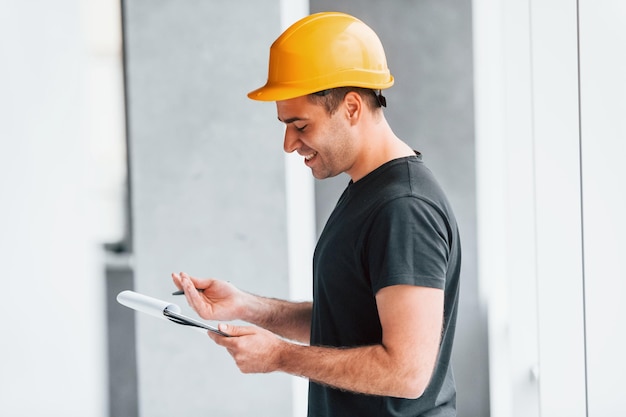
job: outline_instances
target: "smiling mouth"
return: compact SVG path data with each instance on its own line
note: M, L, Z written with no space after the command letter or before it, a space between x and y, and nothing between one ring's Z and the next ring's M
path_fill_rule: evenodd
M308 155L305 155L304 157L305 161L309 161L310 160L317 155L317 152L315 152Z

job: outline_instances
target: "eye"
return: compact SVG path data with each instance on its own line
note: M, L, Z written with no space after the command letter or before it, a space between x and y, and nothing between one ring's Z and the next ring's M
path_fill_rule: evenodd
M307 127L309 125L306 125L306 124L300 127L294 124L295 129L299 132L303 132Z

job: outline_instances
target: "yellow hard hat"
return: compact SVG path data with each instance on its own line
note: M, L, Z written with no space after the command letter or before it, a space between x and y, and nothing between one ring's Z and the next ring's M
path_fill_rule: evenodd
M391 87L394 81L387 66L384 50L378 37L372 29L360 20L350 15L337 12L323 12L310 15L291 25L270 47L268 79L264 86L248 93L249 98L262 101L276 101L289 99L337 87L360 87L379 90Z

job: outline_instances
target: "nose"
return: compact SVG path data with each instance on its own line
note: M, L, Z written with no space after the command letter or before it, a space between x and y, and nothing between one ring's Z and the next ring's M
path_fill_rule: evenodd
M290 126L286 126L284 136L284 144L283 148L286 153L291 153L295 151L299 148L299 143L298 134L296 129L290 129Z

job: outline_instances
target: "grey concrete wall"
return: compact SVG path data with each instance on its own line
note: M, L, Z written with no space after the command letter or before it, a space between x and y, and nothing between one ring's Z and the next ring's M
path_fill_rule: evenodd
M288 297L284 162L282 151L282 128L277 121L274 104L251 102L245 94L265 81L269 45L280 33L279 1L275 0L219 1L132 0L124 3L131 193L135 266L135 290L149 295L179 302L186 313L193 314L183 300L168 296L173 289L169 273L183 271L199 277L220 277L250 291L281 297ZM149 317L139 316L137 322L137 348L140 416L239 416L248 415L285 416L291 414L291 378L282 374L246 376L240 374L229 355L203 334Z
M127 254L119 254L107 253L106 278L107 335L108 367L108 382L109 416L138 417L137 376L136 368L137 364L136 355L135 319L133 310L121 307L116 301L116 297L121 291L134 288L132 270L129 265Z
M385 2L374 0L339 2L328 0L310 0L311 12L334 10L350 13L362 19L378 33L385 48L390 69L395 78L395 85L385 93L388 103L385 114L396 134L423 154L425 162L436 175L454 206L462 236L463 254L461 297L453 363L457 382L458 417L484 417L489 415L488 351L486 308L479 303L477 271L474 134L472 38L472 13L470 0L434 0ZM350 178L342 175L336 178L316 182L317 229L321 230L338 196Z

